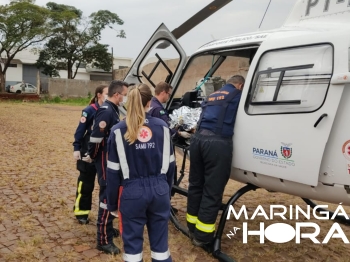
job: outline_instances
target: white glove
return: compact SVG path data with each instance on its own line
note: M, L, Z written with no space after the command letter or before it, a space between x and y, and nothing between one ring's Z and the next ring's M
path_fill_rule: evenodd
M182 137L186 139L189 139L191 136L191 134L187 132L183 131L177 133Z
M92 163L93 162L93 158L92 160L89 155L86 155L86 156L82 158L82 160L88 163Z
M118 218L118 211L112 211L114 212L110 212L113 216Z
M77 160L81 160L81 155L80 151L74 151L73 154L74 159Z

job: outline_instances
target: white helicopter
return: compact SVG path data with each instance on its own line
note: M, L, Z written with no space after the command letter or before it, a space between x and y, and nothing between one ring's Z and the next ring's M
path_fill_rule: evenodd
M171 32L162 24L155 32L133 64L125 80L134 83L145 82L152 85L159 79L156 70L166 72L166 79L174 88L172 97L166 108L171 110L183 105L183 95L191 100L188 105L198 107L198 94L193 95L197 80L207 83L213 82L216 76L223 78L229 77L233 71L245 76L246 80L237 115L233 139L234 148L231 178L248 185L240 190L231 198L226 207L233 203L243 194L253 189L264 188L270 191L281 192L301 197L309 204L314 205L310 199L345 205L350 205L350 15L350 0L298 0L281 28L235 36L213 41L202 46L187 60L186 54L176 40L196 24L200 16L204 19L231 1L214 1L180 27ZM227 207L222 215L216 238L213 255L224 261L232 261L220 251L220 241L227 211ZM159 49L170 46L178 56L177 60L165 62L159 54ZM151 68L145 66L150 55L154 55L158 58ZM186 195L186 191L179 187L179 181L175 181L174 191ZM173 216L173 221L180 230L185 231ZM207 89L205 94L215 91L217 87L212 84L213 90Z

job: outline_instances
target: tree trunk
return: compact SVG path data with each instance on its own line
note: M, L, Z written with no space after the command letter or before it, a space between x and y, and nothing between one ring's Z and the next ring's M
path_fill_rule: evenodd
M37 90L37 94L40 95L40 88L41 90L40 83L40 70L37 70L37 84L36 82Z
M67 77L68 79L72 79L72 63L69 61L68 60L67 67L67 75L68 73Z
M6 84L5 79L5 75L0 69L0 93L4 92L5 90L5 82Z

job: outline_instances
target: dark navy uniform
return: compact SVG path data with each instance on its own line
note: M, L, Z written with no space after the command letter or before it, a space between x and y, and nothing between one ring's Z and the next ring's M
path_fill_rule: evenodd
M169 128L170 124L170 120L171 120L167 111L156 97L152 97L150 107L150 109L148 113L152 116L155 117L162 119L167 125ZM172 137L175 133L176 135L176 129L170 129Z
M80 172L77 183L77 187L75 204L73 209L75 216L79 219L87 219L89 213L91 209L92 199L92 193L94 189L95 178L96 174L96 169L94 163L88 163L81 160L77 160L77 168ZM73 143L74 151L80 151L83 157L88 151L88 143L90 139L94 117L100 105L97 102L88 106L82 111L81 118L78 126L74 135L74 139L75 139Z
M143 237L144 225L147 225L151 249L151 253L152 261L160 261L167 262L172 261L168 247L168 221L170 214L170 191L172 184L175 166L173 148L171 142L170 133L166 124L161 120L146 114L146 118L145 123L141 130L135 143L130 145L124 138L127 129L125 120L121 122L112 129L108 144L107 181L107 189L108 207L109 211L113 211L118 210L120 219L120 230L124 244L124 253L123 257L124 261L142 261Z
M222 197L224 189L230 176L233 146L232 141L233 131L238 107L241 95L241 91L237 89L231 84L226 84L222 88L208 96L207 100L202 105L202 113L198 125L197 131L191 140L190 149L190 167L187 212L187 224L190 231L198 241L205 243L211 242L214 235L216 218L222 202Z
M99 197L99 209L97 223L97 241L98 245L106 245L111 243L114 235L113 224L113 216L107 211L106 186L106 169L107 163L106 159L107 143L111 128L120 121L118 107L113 103L107 100L106 100L97 111L89 144L89 155L95 162L95 166L97 170L98 178L98 182L100 186Z

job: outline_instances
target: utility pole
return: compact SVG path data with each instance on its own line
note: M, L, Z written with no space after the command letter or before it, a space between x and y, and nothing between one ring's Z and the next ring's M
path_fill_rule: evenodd
M112 82L114 79L114 71L113 73L114 69L114 60L113 51L113 47L111 47L111 52L112 50L111 54L112 52Z

